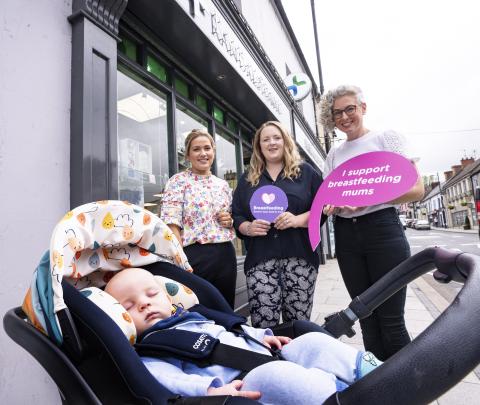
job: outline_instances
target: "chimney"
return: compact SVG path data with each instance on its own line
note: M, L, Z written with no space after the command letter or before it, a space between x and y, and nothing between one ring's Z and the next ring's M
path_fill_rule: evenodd
M453 165L455 166L451 166L452 172L453 170L453 175L457 175L463 168L463 166L461 165Z
M461 164L462 168L464 168L469 165L473 163L474 163L474 159L471 157L469 158L462 158L461 160Z
M445 171L444 173L445 181L447 181L451 178L453 177L453 171L451 170L449 171Z

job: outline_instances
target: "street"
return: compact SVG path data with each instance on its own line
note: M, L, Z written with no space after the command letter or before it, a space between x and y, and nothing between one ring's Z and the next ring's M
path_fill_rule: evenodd
M418 230L407 228L406 235L411 247L412 255L428 247L436 246L448 248L454 248L459 249L465 252L480 255L480 240L478 234L470 233L464 233L450 232L432 229L433 230Z
M451 232L439 230L418 230L407 228L406 233L407 238L410 244L412 255L428 247L437 246L447 248L453 248L458 249L464 252L480 255L480 242L478 234L470 233ZM430 285L449 302L451 303L462 287L462 285L456 282L452 282L447 284L441 284L434 280L431 273L428 273L422 277Z

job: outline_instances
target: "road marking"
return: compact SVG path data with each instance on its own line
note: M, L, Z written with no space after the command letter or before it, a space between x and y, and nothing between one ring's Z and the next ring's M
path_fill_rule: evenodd
M412 236L407 239L427 239L438 238L441 236L431 235L423 235L419 236Z
M460 244L460 246L475 246L480 247L480 244L476 243L462 243L464 244Z

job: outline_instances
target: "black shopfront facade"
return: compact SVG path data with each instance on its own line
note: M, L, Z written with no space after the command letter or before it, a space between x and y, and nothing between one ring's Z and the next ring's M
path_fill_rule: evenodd
M227 180L233 189L248 164L251 154L251 140L256 128L267 120L279 120L290 126L292 134L303 137L300 146L305 145L323 158L324 154L311 127L289 94L281 78L233 1L128 0L74 1L70 20L72 27L71 180L70 207L105 198L128 200L158 214L164 185L170 176L186 167L183 145L186 134L194 128L204 128L216 138L217 152L213 170L216 175ZM244 272L239 270L237 307L245 301ZM242 244L237 240L236 247L241 270ZM303 156L320 170L315 161L307 151Z

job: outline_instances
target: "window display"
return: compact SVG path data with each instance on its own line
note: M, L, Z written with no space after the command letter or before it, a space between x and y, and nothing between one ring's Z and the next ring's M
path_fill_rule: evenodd
M168 155L167 104L164 96L147 88L123 73L118 71L118 99L117 104L118 116L119 188L120 199L148 208L153 212L158 213L159 203L163 189L169 176L168 165Z

